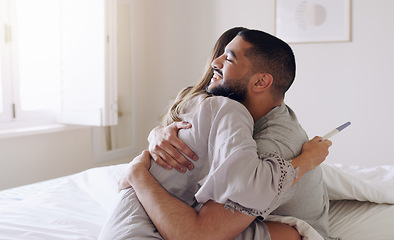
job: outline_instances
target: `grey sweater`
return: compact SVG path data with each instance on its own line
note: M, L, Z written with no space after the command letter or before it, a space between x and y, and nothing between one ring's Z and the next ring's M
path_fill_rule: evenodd
M320 166L305 174L298 183L285 193L279 207L272 211L273 215L292 216L305 221L321 234L325 240L337 239L329 237L328 213L329 207L329 201L326 187L323 181L323 174ZM258 153L276 152L284 159L291 160L300 154L303 144L308 141L308 137L305 131L300 125L294 112L284 103L275 108L255 123L254 128L253 137L257 143Z

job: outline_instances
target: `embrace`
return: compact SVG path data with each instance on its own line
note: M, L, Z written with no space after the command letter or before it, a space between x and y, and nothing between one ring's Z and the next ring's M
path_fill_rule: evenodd
M320 166L327 156L331 141L316 137L308 141L307 135L298 122L295 114L284 102L285 94L294 81L296 69L295 58L291 47L281 40L265 32L238 27L226 31L218 40L213 50L210 67L200 82L182 90L164 118L163 125L154 129L149 136L150 148L130 162L119 181L120 198L114 211L102 230L99 239L256 239L285 239L290 240L303 238L294 227L282 223L265 220L268 215L292 216L308 223L326 240L335 239L329 236L328 221L329 202Z

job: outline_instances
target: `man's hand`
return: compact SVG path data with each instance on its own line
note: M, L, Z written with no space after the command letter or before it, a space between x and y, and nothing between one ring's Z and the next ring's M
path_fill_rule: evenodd
M187 129L192 127L190 123L184 122L175 122L166 127L160 126L153 129L150 133L148 137L149 145L149 151L154 161L164 168L169 169L174 168L183 173L186 172L186 168L192 170L194 166L181 152L183 153L191 159L195 161L198 160L198 156L183 142L178 138L178 131L181 129Z
M324 140L324 142L322 137L315 136L313 139L305 143L302 148L302 154L307 154L309 160L311 165L311 169L313 169L319 165L325 160L329 153L329 148L332 144L333 143L329 140Z
M333 143L329 140L325 140L321 137L316 136L311 140L307 142L303 145L301 154L293 159L291 163L295 169L299 167L298 176L294 181L292 185L296 184L305 173L315 168L319 165L325 160L329 153L329 148Z
M118 191L120 191L124 189L130 188L132 184L132 177L133 171L138 171L138 167L139 167L145 170L149 170L151 165L151 163L149 151L145 150L142 153L136 157L129 163L118 181Z

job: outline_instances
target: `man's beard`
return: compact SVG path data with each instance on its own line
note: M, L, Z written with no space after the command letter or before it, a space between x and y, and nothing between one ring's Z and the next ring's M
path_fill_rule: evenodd
M212 89L210 90L209 91L209 86L206 87L206 92L209 94L216 96L224 96L242 103L246 98L247 90L247 81L243 80L239 80L232 86L228 85L220 84Z

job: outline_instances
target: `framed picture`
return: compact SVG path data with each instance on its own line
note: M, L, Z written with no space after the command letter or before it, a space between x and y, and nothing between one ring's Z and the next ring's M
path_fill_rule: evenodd
M320 42L333 42L350 41L350 22L351 0L276 0L276 36L289 43Z

